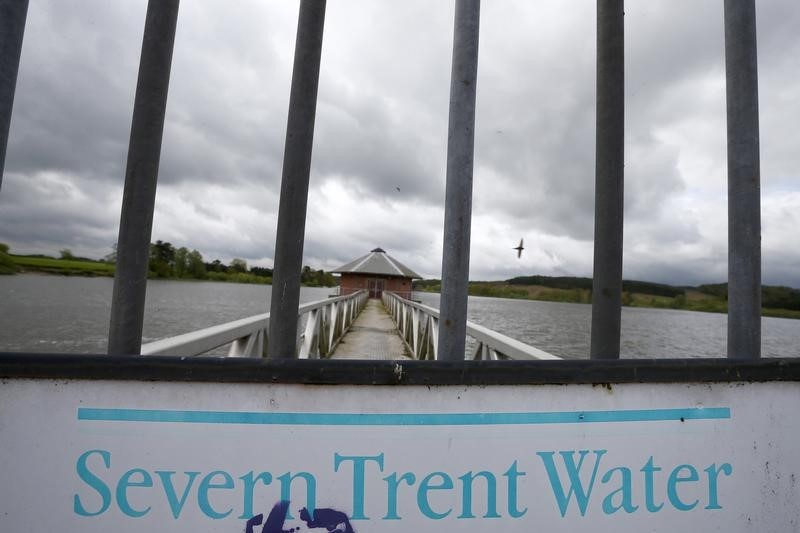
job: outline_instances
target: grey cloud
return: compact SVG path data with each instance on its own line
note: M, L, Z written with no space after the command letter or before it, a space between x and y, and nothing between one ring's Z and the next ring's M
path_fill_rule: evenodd
M363 207L353 214L333 202L310 207L305 250L307 261L334 267L380 245L414 268L438 274L445 175L453 2L343 0L328 4L311 182L312 195L335 185ZM161 162L159 204L153 236L201 250L206 257L236 257L269 262L272 254L298 3L237 0L236 9L218 2L195 0L181 5ZM562 261L543 261L542 273L586 275L591 261L594 204L595 8L591 1L536 0L483 3L482 10L475 163L473 243L507 238L492 232L559 237L562 248L549 250ZM146 3L94 0L31 3L0 206L0 238L53 254L61 246L99 253L109 247L119 216L113 207L121 193ZM698 216L690 212L697 194L725 197L725 172L722 10L721 3L650 0L626 5L626 277L678 282L725 278L725 255L719 228L703 227L702 217L724 217L724 204ZM796 191L800 165L796 61L800 12L794 0L758 2L763 182L765 192ZM765 250L764 275L799 285L795 266L800 258L788 243L783 251ZM489 247L472 255L473 275L483 279L525 274L518 264L496 266ZM82 192L60 203L56 188L42 196L40 177L49 172ZM764 240L781 242L783 229L767 226ZM680 249L686 254L675 258L668 251Z
M625 209L626 221L640 223L656 218L663 208L665 200L673 194L685 190L685 185L677 170L678 150L665 146L649 137L645 139L637 139L630 141L626 156L625 183L625 192L626 198Z
M10 245L13 250L30 253L44 251L55 255L58 250L66 247L78 252L100 257L110 252L112 244L116 241L117 231L115 226L106 223L115 213L114 202L107 202L113 191L104 186L96 186L90 195L77 190L69 176L57 175L26 176L14 173L6 173L0 198L0 227L2 231L2 240Z
M93 26L62 2L44 6L33 6L29 14L22 56L10 136L7 170L13 172L28 172L46 170L68 171L84 178L121 180L130 123L131 98L135 85L137 63L141 37L135 38L136 21L129 25L121 21L124 10L117 10L98 2L94 15L108 24L108 28ZM45 7L53 8L54 12L46 11Z
M777 251L773 251L768 255L762 256L762 279L764 283L788 286L797 288L800 287L797 265L797 256L795 248Z
M625 265L624 278L629 279L649 281L658 283L677 284L687 286L694 286L702 284L723 282L727 277L727 264L723 261L715 261L716 258L703 258L697 259L688 264L655 262L648 258L643 261L634 259Z
M371 196L400 195L405 198L439 204L444 195L443 180L435 161L431 160L429 147L415 135L414 124L402 123L379 106L369 107L362 102L359 109L352 109L353 114L344 111L350 101L335 109L327 106L318 109L320 114L315 135L314 167L321 175L338 176L345 182L353 182L366 194Z

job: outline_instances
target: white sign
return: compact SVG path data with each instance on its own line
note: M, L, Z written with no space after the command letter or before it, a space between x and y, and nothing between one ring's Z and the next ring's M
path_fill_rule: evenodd
M354 531L359 533L444 531L487 532L797 531L800 526L800 419L797 415L800 387L797 383L672 384L485 386L335 386L43 380L12 379L0 384L0 522L2 531L158 532L223 532Z

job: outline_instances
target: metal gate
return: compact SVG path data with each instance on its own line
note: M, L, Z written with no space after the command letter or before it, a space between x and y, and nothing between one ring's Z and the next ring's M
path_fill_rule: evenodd
M385 280L381 279L372 279L368 281L368 289L370 298L381 298L382 294L385 289Z

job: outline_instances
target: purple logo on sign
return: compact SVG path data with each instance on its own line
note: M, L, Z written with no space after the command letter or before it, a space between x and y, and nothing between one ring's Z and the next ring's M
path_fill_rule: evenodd
M303 507L300 511L300 517L306 524L309 529L323 529L331 533L355 533L346 514L340 511L328 508L315 509L312 516L307 509ZM264 523L260 533L295 533L299 528L284 529L287 514L290 502L285 500L277 503L270 512L265 522L262 514L255 515L246 522L245 533L256 533L253 528Z

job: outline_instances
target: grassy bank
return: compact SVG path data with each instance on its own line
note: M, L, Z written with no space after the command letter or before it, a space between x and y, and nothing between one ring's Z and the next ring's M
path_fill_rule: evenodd
M719 313L727 313L727 303L724 294L710 294L694 288L682 288L659 285L655 285L655 294L644 292L624 291L622 297L623 306L630 307L672 309ZM505 282L469 282L469 295L477 296L586 304L591 303L591 291L584 282L576 283L574 287L563 286L559 287ZM800 310L764 307L762 311L762 316L796 319L800 319ZM441 284L438 280L425 280L415 285L415 289L424 292L440 292ZM648 289L640 282L630 282L629 287ZM774 289L770 287L764 287L767 292Z
M19 270L15 263L11 257L8 253L8 246L3 243L0 243L0 275L10 275L14 274Z
M114 273L114 264L96 261L65 259L59 259L47 257L33 256L23 256L11 255L9 256L19 271L26 272L37 272L55 274L70 276L100 276L113 277Z
M32 272L70 276L83 276L92 277L97 276L114 277L115 265L107 262L71 259L59 259L50 257L9 255L17 272ZM202 280L254 284L270 284L272 280L268 277L258 276L250 273L236 272L208 272ZM158 279L187 280L195 280L195 278L181 277L170 277L162 278ZM156 279L151 271L150 277Z
M210 281L252 284L271 285L273 272L271 268L255 266L249 267L244 259L234 257L228 265L217 259L205 263L201 252L183 247L177 248L168 242L158 240L150 244L148 262L148 278L153 279ZM67 247L59 251L60 258L44 255L18 255L9 253L9 246L0 242L0 274L12 275L18 272L34 272L70 276L96 276L113 277L115 272L116 248L101 260L75 256ZM338 284L331 273L305 265L300 272L301 285L308 287L333 287Z
M5 254L8 264L0 263L8 267L1 273L8 274L32 272L68 276L101 277L114 277L115 265L108 262L77 259L62 259L40 256L24 256ZM196 281L213 281L252 284L271 284L273 278L253 274L248 272L206 272L202 278L180 277L173 276L169 277L157 276L151 271L149 277L153 279L162 279Z

